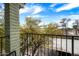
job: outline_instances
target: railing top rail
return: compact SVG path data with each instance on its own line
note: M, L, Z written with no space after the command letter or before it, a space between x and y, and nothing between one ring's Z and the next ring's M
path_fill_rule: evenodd
M46 34L42 33L44 34L36 33L24 33L26 34L30 34L39 35L43 35L54 36L63 36L74 37L79 37L79 35L65 35L53 34L47 34L49 33Z

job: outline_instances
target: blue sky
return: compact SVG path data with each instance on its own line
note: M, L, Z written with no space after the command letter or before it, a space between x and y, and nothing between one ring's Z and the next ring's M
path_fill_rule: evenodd
M29 3L25 4L25 5L23 9L20 9L20 15L19 13L20 17L20 22L22 25L25 21L26 17L30 17L29 16L40 18L42 22L41 24L56 23L54 22L58 23L62 18L71 18L72 19L71 23L72 22L76 19L79 19L79 3ZM73 24L68 25L70 26Z
M19 16L20 23L21 25L25 23L25 21L26 17L30 17L29 16L40 18L42 22L40 23L42 24L55 23L55 22L58 23L60 22L62 18L69 18L73 19L69 22L69 26L72 26L72 22L73 23L75 19L79 19L79 3L29 3L25 4L24 8L23 8L19 10L19 14L20 18ZM0 4L0 11L4 9L4 8L3 4Z

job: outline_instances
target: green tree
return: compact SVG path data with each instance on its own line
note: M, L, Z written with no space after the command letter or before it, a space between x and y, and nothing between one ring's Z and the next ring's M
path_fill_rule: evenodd
M21 30L21 38L25 38L23 37L28 35L26 34L25 36L25 33L40 33L41 32L40 27L39 25L41 21L39 20L41 19L37 19L32 17L27 17L26 20L26 24L22 27L21 28L20 32ZM45 36L40 36L39 38L35 35L30 36L32 35L27 36L29 37L29 38L28 42L29 41L28 45L29 49L31 47L33 47L32 55L34 55L39 47L43 44L44 44L44 40L43 37ZM22 40L25 41L27 42L27 40ZM37 38L38 38L38 39L37 40Z
M31 17L27 17L26 20L25 28L29 29L27 31L31 33L38 33L40 30L40 26L39 25L41 21L38 19Z
M62 19L61 20L60 24L61 22L61 26L65 33L63 33L67 35L68 29L67 31L68 27L67 28L68 24L68 23L71 19L64 18Z
M49 23L51 24L47 24L49 25L45 28L45 33L52 34L62 34L63 33L61 29L58 28L58 24L54 23L56 24Z

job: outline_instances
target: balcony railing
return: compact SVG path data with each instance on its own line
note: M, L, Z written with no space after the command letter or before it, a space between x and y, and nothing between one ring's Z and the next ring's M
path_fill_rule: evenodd
M79 41L79 36L64 35L60 35L46 34L39 34L31 33L27 33L23 35L22 38L22 40L21 47L22 45L21 49L21 53L20 51L21 55L32 56L72 56L79 55L79 43L78 45ZM5 54L4 51L5 51L4 47L5 43L4 45L5 41L5 38L8 38L8 36L4 36L6 37L0 37L0 55L3 56L3 55L10 56L16 56L16 51L10 52L9 54Z
M79 36L64 35L60 35L46 34L38 34L32 33L28 33L26 34L25 34L23 38L24 39L23 42L23 46L22 44L23 48L22 46L23 51L22 49L24 55L31 56L35 56L33 55L38 56L70 56L79 55L79 53L75 51L77 50L78 52L77 48L79 47L74 47L75 44L74 43L75 39L78 43L79 37Z

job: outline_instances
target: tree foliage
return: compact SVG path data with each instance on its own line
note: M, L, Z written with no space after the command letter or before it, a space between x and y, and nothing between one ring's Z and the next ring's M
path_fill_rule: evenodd
M63 33L61 29L58 28L58 24L54 23L56 24L49 23L51 24L47 24L49 25L45 28L45 33L52 34L62 34Z
M0 37L3 36L4 36L4 31L3 24L0 24Z
M38 19L30 17L27 17L26 20L25 28L26 28L28 32L33 33L38 33L40 28L39 24L40 24L41 21Z

